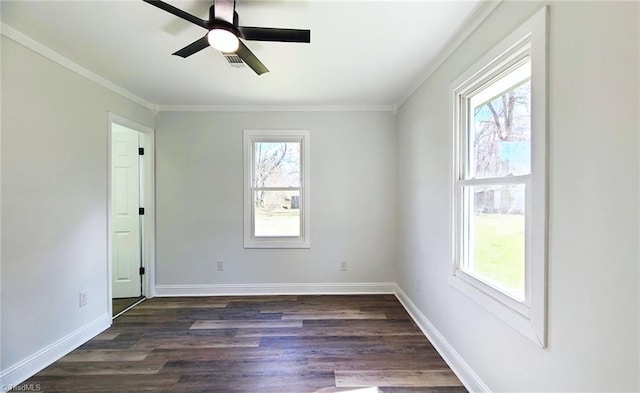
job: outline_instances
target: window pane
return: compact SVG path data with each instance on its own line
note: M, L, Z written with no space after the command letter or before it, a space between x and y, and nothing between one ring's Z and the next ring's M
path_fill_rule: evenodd
M525 175L530 173L531 141L531 114L530 99L531 95L530 72L530 63L528 62L514 69L510 73L476 93L469 101L469 164L467 178L471 177L482 178L512 175Z
M464 187L464 194L466 210L465 219L464 249L466 265L461 268L468 273L520 300L524 300L525 254L525 220L524 213L525 189L524 185L499 185L497 186L478 186Z
M301 206L300 195L300 191L254 191L255 221L255 227L254 236L259 237L296 237L300 236L300 210Z
M254 172L253 187L300 187L301 182L300 147L300 142L256 142L254 145Z

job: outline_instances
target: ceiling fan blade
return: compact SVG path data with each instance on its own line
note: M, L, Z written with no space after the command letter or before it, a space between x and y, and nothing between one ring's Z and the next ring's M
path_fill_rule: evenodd
M145 2L155 6L163 10L181 18L197 25L206 29L208 29L209 24L208 21L203 20L195 16L173 6L169 4L159 0L142 0Z
M310 30L291 29L271 28L238 26L238 28L246 40L261 41L293 42L306 43L310 43L310 37L311 33Z
M197 40L185 47L172 54L185 58L192 55L209 46L210 45L206 34L205 36Z
M259 75L269 71L264 65L249 49L241 40L239 46L236 52L237 55L252 69Z
M215 19L223 20L232 24L234 23L235 0L214 0L214 9Z

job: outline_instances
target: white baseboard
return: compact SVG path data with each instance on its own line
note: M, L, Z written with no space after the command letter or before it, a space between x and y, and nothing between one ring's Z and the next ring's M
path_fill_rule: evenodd
M109 314L105 314L46 347L25 359L15 364L0 372L0 392L5 392L18 385L67 354L110 327L112 320Z
M456 375L470 392L482 392L491 393L490 389L462 358L427 318L410 299L400 287L396 286L395 295L431 343Z
M208 296L263 295L316 295L349 294L395 294L396 284L391 282L380 282L378 283L305 283L251 284L231 284L155 285L155 296L160 297L191 296Z

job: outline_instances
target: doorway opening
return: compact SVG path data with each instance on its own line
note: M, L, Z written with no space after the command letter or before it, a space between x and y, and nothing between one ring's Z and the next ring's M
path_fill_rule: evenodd
M110 113L109 118L109 171L108 182L109 186L108 205L108 251L109 309L113 319L148 297L154 297L152 292L154 259L154 169L153 151L154 131L149 128Z

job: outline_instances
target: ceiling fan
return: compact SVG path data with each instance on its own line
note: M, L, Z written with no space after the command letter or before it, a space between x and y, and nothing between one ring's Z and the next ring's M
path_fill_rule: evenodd
M215 0L209 11L209 20L204 20L160 0L142 0L148 3L203 28L209 31L206 35L172 54L185 58L211 46L225 54L235 54L259 75L269 71L264 65L249 49L241 40L310 43L310 30L272 28L239 26L239 20L238 15L235 11L235 0Z

